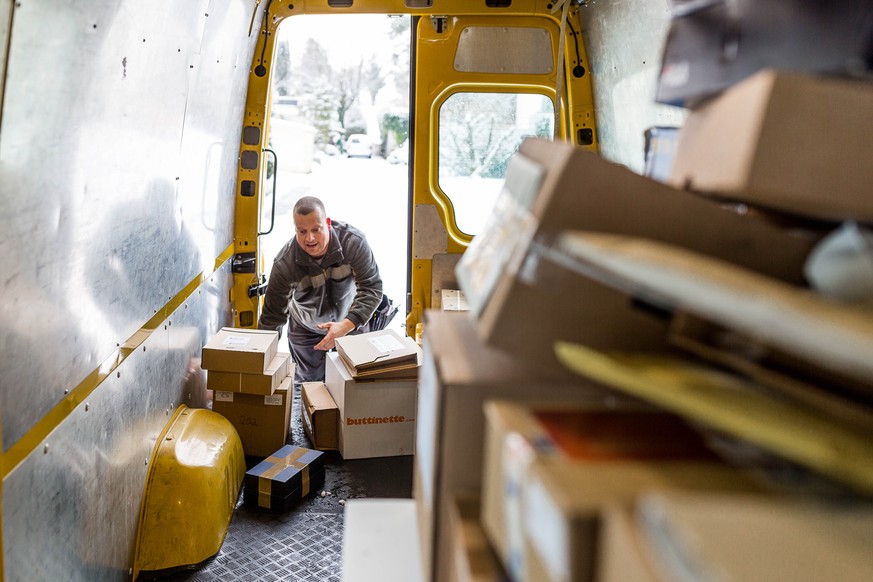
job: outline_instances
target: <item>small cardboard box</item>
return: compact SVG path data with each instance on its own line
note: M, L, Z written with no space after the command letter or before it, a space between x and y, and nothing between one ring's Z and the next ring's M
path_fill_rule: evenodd
M227 328L221 329L202 349L201 368L212 371L258 374L263 374L278 352L278 333L274 331L253 329Z
M259 374L217 371L212 370L207 373L207 388L216 391L225 391L264 395L272 395L289 374L289 364L291 376L294 372L294 364L289 353L283 352L278 352L264 372Z
M457 278L468 299L480 336L488 343L539 365L560 365L552 349L557 340L570 341L603 350L666 350L667 321L642 300L633 301L565 266L566 256L552 257L554 240L564 231L575 230L635 236L678 246L794 284L804 285L803 269L807 256L824 233L781 226L755 213L743 214L709 200L644 177L570 144L527 138L512 159L530 170L521 179L507 170L506 188L495 204L506 208L502 214L496 209L487 227L475 238L456 266Z
M485 404L487 423L484 480L482 490L482 525L493 547L514 580L529 582L561 582L594 580L596 552L600 534L599 512L609 503L630 504L642 491L684 489L720 491L760 491L760 487L749 475L722 463L700 435L680 417L663 412L635 410L609 410L573 407L531 409L515 403L492 401Z
M325 385L319 382L307 382L302 384L301 395L302 401L301 414L304 431L315 448L319 450L335 450L339 448L338 442L339 426L339 413L338 408Z
M869 222L873 219L873 168L869 155L869 138L873 132L873 83L763 71L691 113L681 130L670 183L676 186L801 215L836 221L851 219Z
M418 365L418 356L420 349L412 338L402 337L392 328L378 331L354 335L347 335L336 340L336 350L349 370L357 377L367 372L387 368L395 368L399 366L408 366L413 367Z
M525 402L565 402L601 405L607 401L618 405L625 400L611 391L563 368L529 364L482 342L476 332L476 325L468 313L428 310L425 315L424 361L419 382L418 425L414 461L413 496L417 502L423 563L429 580L447 580L452 548L449 532L449 512L454 496L462 494L479 496L482 485L485 420L482 406L486 400L497 397Z
M336 352L328 352L326 360L325 384L339 411L340 418L339 433L339 449L343 459L349 459L409 455L414 453L416 424L417 384L416 380L355 380Z
M285 511L313 491L323 486L325 477L324 461L321 452L293 445L285 445L246 472L244 479L244 502L248 505L279 511Z
M220 391L215 392L213 396L213 410L225 416L234 426L239 434L245 454L249 456L268 456L286 443L289 430L291 403L293 392L293 375L287 377L272 395L258 395Z

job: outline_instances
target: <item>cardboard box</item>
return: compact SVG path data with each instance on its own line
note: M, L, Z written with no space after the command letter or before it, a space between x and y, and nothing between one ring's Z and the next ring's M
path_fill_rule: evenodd
M272 395L284 379L290 375L294 375L295 365L289 353L278 352L264 372L259 374L216 371L209 371L207 375L207 388L211 390L237 392L251 394Z
M404 367L416 367L418 363L418 356L420 349L413 339L408 337L402 337L391 328L374 332L345 336L336 340L336 350L354 377L360 377L382 371L392 371Z
M467 313L430 310L425 313L424 364L421 371L413 484L418 509L422 557L429 580L448 580L452 547L448 527L450 506L455 495L479 495L481 490L485 424L482 406L485 400L498 397L526 402L570 402L599 404L624 401L611 391L560 368L526 364L506 353L484 344L478 337L475 323Z
M665 579L711 579L714 571L722 580L787 580L808 582L830 580L863 582L870 579L873 566L871 543L873 536L873 506L867 501L791 499L784 497L778 499L749 495L714 495L697 492L659 492L645 495L637 505L636 517L647 541L651 545Z
M247 505L279 511L285 511L312 492L323 486L325 477L324 461L321 452L293 445L285 445L246 472L244 479L244 501Z
M231 328L225 327L215 334L202 349L201 368L212 371L257 374L263 374L277 354L278 348L278 332L266 330Z
M416 424L417 382L413 380L355 380L336 352L329 352L326 359L325 384L338 409L340 418L338 443L340 454L346 459L409 455L414 453Z
M873 132L873 84L769 71L764 71L734 87L689 115L681 131L670 182L677 187L707 193L796 214L834 221L852 219L869 222L873 219L873 166L869 159L869 137Z
M311 382L302 383L301 394L302 401L301 412L302 423L305 433L314 447L319 450L336 450L340 447L338 443L339 425L339 411L337 406L326 387L323 383Z
M804 285L803 267L810 251L824 233L784 228L754 213L744 215L699 196L654 181L570 144L527 138L514 158L540 171L540 185L536 187L536 170L531 170L513 186L507 171L507 184L496 205L513 206L514 213L494 213L494 220L476 237L457 265L456 274L478 322L479 334L486 342L540 365L560 365L552 349L556 340L565 340L604 350L665 350L668 318L639 298L631 300L567 268L564 256L552 257L549 253L556 236L567 229L631 235L677 245L793 284Z
M484 478L482 490L482 525L496 552L514 580L536 582L592 581L600 533L599 512L609 503L631 504L642 491L685 489L721 491L756 491L760 488L751 477L720 462L716 454L706 446L704 438L679 417L667 413L635 410L611 411L577 407L533 410L514 403L493 401L486 404L487 429Z
M608 504L600 513L600 540L597 548L596 571L595 581L600 582L668 582L668 579L663 578L654 561L654 550L648 542L634 516L632 507L620 504Z
M765 68L837 74L869 67L871 28L871 4L863 0L842 0L838 2L799 0L779 0L688 2L673 0L673 16L664 46L661 69L655 99L661 103L691 107Z
M509 579L496 557L486 537L479 521L480 503L477 497L460 496L454 500L451 506L449 530L452 541L452 563L450 569L449 582L503 582Z
M235 427L240 437L245 455L266 457L285 445L289 430L291 403L293 392L293 376L288 376L273 395L258 395L218 391L213 394L213 410L225 416Z

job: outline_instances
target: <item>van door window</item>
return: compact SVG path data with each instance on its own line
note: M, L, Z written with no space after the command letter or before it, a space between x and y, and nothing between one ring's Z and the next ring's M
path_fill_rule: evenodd
M543 94L458 92L452 95L441 105L439 117L439 136L438 173L439 187L452 203L456 226L462 233L473 236L481 230L501 189L508 161L525 137L535 136L553 139L554 107L551 99Z

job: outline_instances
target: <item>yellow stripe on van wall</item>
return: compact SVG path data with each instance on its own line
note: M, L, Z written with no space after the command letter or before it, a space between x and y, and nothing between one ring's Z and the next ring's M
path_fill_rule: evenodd
M157 329L206 281L225 263L234 255L234 248L232 243L216 258L213 271L208 273L202 272L193 279L178 293L167 302L161 309L96 368L91 372L38 422L0 457L0 478L4 479L31 453L40 446L50 433L62 423L68 416L92 394L96 388L122 364L130 354L134 351Z

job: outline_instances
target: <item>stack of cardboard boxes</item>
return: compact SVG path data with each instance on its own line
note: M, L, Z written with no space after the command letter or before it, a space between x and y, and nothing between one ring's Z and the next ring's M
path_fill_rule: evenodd
M805 272L810 254L841 221L873 222L873 166L867 163L866 136L873 135L873 88L870 84L765 70L708 101L697 101L680 133L672 171L655 181L567 144L527 139L508 168L505 187L486 230L475 238L456 270L472 315L427 312L414 483L425 580L608 581L703 579L728 572L736 579L863 579L871 569L871 555L863 549L871 531L873 508L862 498L836 504L776 482L755 463L739 464L711 445L711 430L612 391L580 376L568 378L554 349L557 342L570 342L601 353L630 353L654 357L691 358L706 371L711 361L750 376L757 389L789 390L802 408L817 402L839 421L859 421L846 394L871 404L873 375L858 355L828 363L826 342L845 344L846 355L873 341L873 317L850 305L831 306L839 312L829 325L802 310L819 299L809 290ZM780 342L771 329L754 334L754 317L731 317L751 304L762 313L759 324L780 308L782 319L823 324ZM713 306L712 296L700 298L700 280L745 301ZM569 233L588 244L585 257L574 255ZM742 523L753 523L765 533L748 542ZM841 556L821 570L814 559L822 553ZM664 387L693 391L678 374ZM651 262L663 252L676 261Z
M285 445L288 436L295 365L289 354L278 351L278 334L274 331L251 329L223 328L202 348L202 367L208 371L207 388L213 390L213 410L223 415L233 424L240 436L245 454L251 456L267 457Z
M417 397L417 381L422 349L410 338L400 336L395 330L387 329L379 331L343 337L336 341L337 350L327 354L324 383L306 383L303 387L303 424L317 448L336 448L345 460L414 454L415 440Z

